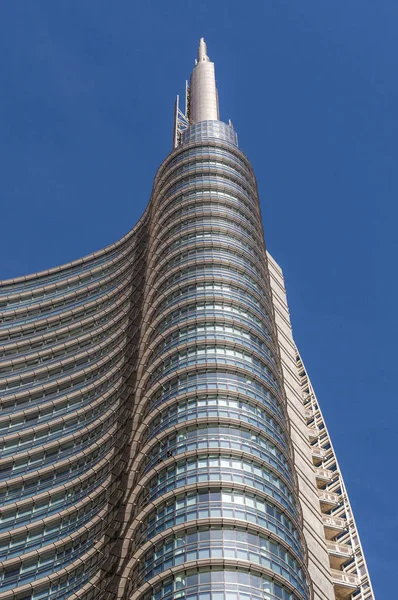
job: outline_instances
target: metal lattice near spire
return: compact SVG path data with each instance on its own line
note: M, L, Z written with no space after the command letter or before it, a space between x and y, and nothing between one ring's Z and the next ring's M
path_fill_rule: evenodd
M176 96L174 107L174 115L173 138L173 149L177 148L181 142L181 138L182 132L188 128L190 124L189 117L190 109L190 90L189 85L187 80L186 82L185 101L185 112L182 111L179 105L179 95Z
M179 105L179 97L177 94L174 109L173 148L176 148L180 144L182 132L191 125L203 121L219 121L219 110L218 93L216 85L214 62L212 62L207 54L207 45L202 37L199 42L198 53L194 69L191 75L190 84L186 83L185 106L185 114L181 109Z

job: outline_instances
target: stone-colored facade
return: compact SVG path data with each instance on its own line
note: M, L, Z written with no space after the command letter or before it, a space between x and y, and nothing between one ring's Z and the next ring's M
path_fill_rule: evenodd
M317 600L338 599L373 600L374 596L359 536L342 477L328 432L319 405L293 338L289 312L282 270L273 258L267 253L274 307L284 379L284 384L288 407L297 474L299 478L300 498L304 516L304 531L309 552L309 569L314 588L314 596Z

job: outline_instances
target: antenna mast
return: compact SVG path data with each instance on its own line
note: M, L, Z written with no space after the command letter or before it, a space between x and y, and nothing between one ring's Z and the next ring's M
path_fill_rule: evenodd
M179 95L176 96L176 100L174 106L174 116L173 139L173 149L177 148L181 142L181 136L182 132L188 128L190 124L189 118L190 110L190 89L187 81L186 80L185 101L185 113L180 109L179 104Z

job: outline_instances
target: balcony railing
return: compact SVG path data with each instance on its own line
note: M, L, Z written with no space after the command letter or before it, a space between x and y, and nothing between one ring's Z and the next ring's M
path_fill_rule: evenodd
M356 575L347 573L342 571L339 571L335 569L331 569L331 574L333 583L341 585L348 586L352 588L356 588L359 586L360 582L359 578Z
M313 446L311 448L312 454L313 456L318 458L322 458L322 459L326 457L327 451L319 447Z
M326 480L330 481L333 477L334 472L330 470L326 469L316 468L313 470L315 471L315 475L317 478Z
M348 557L352 555L352 547L348 545L344 544L340 544L332 541L326 541L326 542L329 552L338 554L343 555Z
M336 493L327 492L323 490L318 490L318 494L320 501L329 504L337 504L339 501L339 495L335 494Z
M346 526L346 520L338 517L333 517L326 515L322 515L322 517L323 523L325 527L329 527L337 529L341 529L343 530Z
M308 435L310 439L314 439L318 437L320 432L319 428L315 427L307 427L307 429Z

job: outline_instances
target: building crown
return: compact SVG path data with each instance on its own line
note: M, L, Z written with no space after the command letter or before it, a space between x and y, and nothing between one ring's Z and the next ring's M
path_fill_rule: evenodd
M203 121L219 121L219 110L218 93L216 84L214 63L210 59L207 53L207 46L203 38L200 38L198 49L198 53L194 68L190 78L190 83L186 82L185 113L179 108L179 96L177 95L175 104L174 113L173 148L176 148L180 144L182 132L190 126Z

